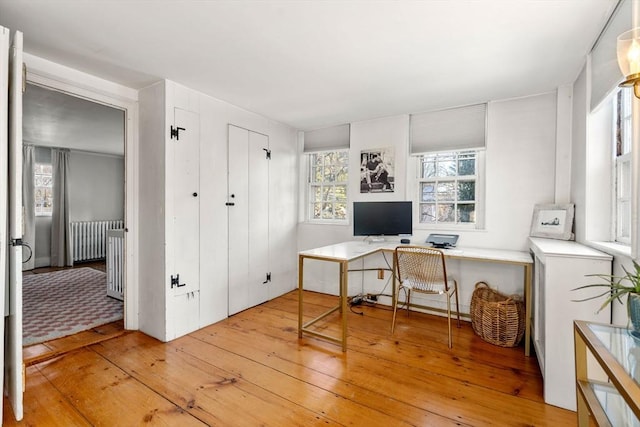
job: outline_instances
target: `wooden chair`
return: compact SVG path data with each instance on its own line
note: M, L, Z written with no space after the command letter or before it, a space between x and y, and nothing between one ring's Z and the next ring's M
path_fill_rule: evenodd
M458 329L460 325L460 317L459 313L457 284L456 280L447 276L445 258L443 252L437 249L425 247L403 245L394 250L394 261L396 268L396 279L398 283L396 293L391 330L393 335L394 330L400 290L405 289L407 296L406 300L407 314L409 310L412 291L427 294L444 294L447 299L448 339L448 346L452 349L451 310L451 298L455 296L456 312Z

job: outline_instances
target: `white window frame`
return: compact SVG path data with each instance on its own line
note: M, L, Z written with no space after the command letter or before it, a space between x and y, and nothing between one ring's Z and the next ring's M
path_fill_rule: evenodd
M484 179L485 175L485 149L462 149L443 152L422 153L414 156L415 177L414 180L415 189L411 192L415 194L414 205L414 229L438 229L471 230L484 229L485 191ZM426 182L447 181L457 182L458 180L462 181L475 180L475 222L456 222L421 222L422 184ZM429 156L438 155L442 156L462 153L473 151L476 158L475 171L475 175L464 176L458 175L438 179L422 178L422 164L424 156Z
M614 211L612 216L615 220L613 241L627 245L631 245L632 177L632 124L633 120L632 109L632 98L633 94L631 90L620 89L613 98L614 105L613 110L614 115L612 128L613 136L612 152L614 157L614 176L612 193L614 200L612 206ZM621 108L617 108L620 99Z
M349 202L348 198L349 190L349 148L338 149L306 153L304 154L306 166L306 195L305 199L306 211L306 221L313 223L348 224L349 218ZM314 155L325 155L329 153L344 153L346 158L343 164L346 169L347 174L344 181L314 181L312 159ZM341 203L333 197L323 201L316 200L315 195L315 188L321 186L320 194L325 194L324 188L332 188L331 193L335 195L335 187L341 186L345 186L344 213L344 218L328 218L314 218L315 203L331 203L335 205Z

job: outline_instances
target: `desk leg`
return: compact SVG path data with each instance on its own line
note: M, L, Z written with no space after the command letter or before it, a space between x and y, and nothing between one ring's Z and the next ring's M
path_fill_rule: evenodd
M531 290L532 282L532 264L525 264L524 269L525 312L525 356L530 356L531 334L531 320L532 294Z
M298 294L299 300L298 321L298 337L302 339L303 331L303 287L303 271L304 257L299 255L299 265L298 270L299 274L298 281Z
M340 303L341 307L342 337L342 351L345 352L347 351L347 309L348 287L348 262L340 262Z

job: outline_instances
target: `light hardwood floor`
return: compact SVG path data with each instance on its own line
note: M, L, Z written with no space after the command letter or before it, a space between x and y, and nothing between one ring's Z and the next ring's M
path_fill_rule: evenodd
M293 292L168 343L162 343L139 332L132 332L51 358L27 367L24 425L155 425L284 426L305 425L400 426L498 425L503 426L576 426L575 413L544 404L541 377L535 356L526 358L522 347L507 349L488 344L473 334L470 323L464 322L461 329L454 328L454 348L447 349L446 319L417 313L400 312L394 336L390 334L391 311L381 307L355 307L364 314L349 313L348 351L343 354L338 346L309 337L297 338L297 293ZM335 297L305 292L305 316L314 317L336 303ZM16 425L5 400L4 425ZM321 326L337 334L336 322Z

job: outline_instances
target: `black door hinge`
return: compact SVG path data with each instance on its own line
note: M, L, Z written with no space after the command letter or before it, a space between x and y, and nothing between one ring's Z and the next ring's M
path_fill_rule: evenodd
M266 148L263 148L263 149L266 153L266 159L270 160L271 158L271 150Z
M185 128L179 127L174 128L173 125L171 125L170 130L170 137L172 140L175 136L176 140L179 140L179 131L182 130L186 130Z
M266 279L263 283L263 284L267 284L267 283L271 282L271 272L267 273L266 274Z
M175 276L171 275L171 288L178 287L182 287L186 285L186 283L179 284L179 274L178 274L174 277Z

